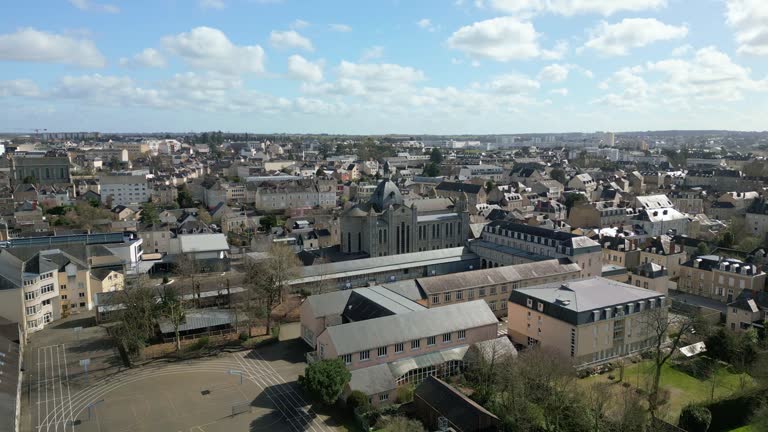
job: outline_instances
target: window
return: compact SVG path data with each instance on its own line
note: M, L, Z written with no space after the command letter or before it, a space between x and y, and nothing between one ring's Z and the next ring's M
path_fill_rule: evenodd
M411 341L411 350L418 350L420 347L420 340L418 339Z
M26 315L32 315L36 313L37 311L37 306L29 306L31 307L26 307Z
M439 304L440 302L440 300L439 295L433 295L432 298L432 304Z
M350 354L345 354L340 357L344 362L347 365L352 363L352 355Z
M457 333L459 341L460 340L464 340L466 337L466 330L459 330Z
M85 302L81 302L80 305L80 307L85 307L86 305L86 303Z
M463 291L457 291L456 294L456 300L458 301L463 299Z
M486 293L486 292L485 288L480 288L479 291L479 297L485 297Z
M51 299L45 299L47 300L44 300L40 303L44 306L47 306L51 304Z
M359 354L359 360L362 361L366 361L370 359L370 351L361 351Z
M469 289L468 291L467 289L467 296L468 300L470 300L474 298L474 291L473 289Z
M41 294L46 294L54 291L54 286L53 284L49 284L44 286L41 288Z
M451 342L452 334L453 333L444 333L442 337L443 343L447 343Z
M396 344L395 345L395 353L402 353L404 350L404 344L402 343L398 343Z
M533 300L529 298L526 302L527 306L527 307L532 308L533 306Z
M67 295L62 295L61 298L63 300L67 300Z
M78 282L78 289L82 289L85 288L84 283L82 282Z
M494 295L497 294L497 286L496 288L495 286L490 288L490 295Z
M544 307L544 303L540 302L539 301L537 305L537 309L539 312L543 312Z
M67 285L65 284L60 284L60 289L63 290L67 289Z
M389 394L387 393L383 393L379 395L379 401L382 402L387 401L389 398Z
M427 338L427 344L428 346L432 346L435 345L436 341L436 337L434 336Z
M385 346L383 347L379 347L378 350L378 357L383 357L387 356L387 347Z
M78 294L79 298L83 298L85 297L85 293L81 292L79 293Z
M25 300L30 301L28 300L33 300L36 298L37 294L37 292L36 291L32 291L30 292L26 292L25 295Z
M444 301L448 302L451 301L451 294L450 292L446 292L444 295Z

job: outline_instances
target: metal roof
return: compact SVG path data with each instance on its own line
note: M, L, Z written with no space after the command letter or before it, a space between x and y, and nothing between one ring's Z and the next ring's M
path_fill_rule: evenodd
M179 327L179 332L202 329L224 325L233 323L235 318L235 314L233 310L214 309L206 309L204 310L190 310L186 311L184 321ZM169 320L163 319L158 322L160 329L163 334L174 333L174 327Z
M469 348L469 345L464 345L440 351L428 353L395 361L388 364L392 376L398 378L406 374L410 371L416 369L439 365L452 360L463 360Z
M661 293L600 277L595 277L573 281L552 283L523 288L516 290L518 294L550 303L557 304L562 308L578 312L595 310L632 302L663 296Z
M184 234L178 236L182 253L199 252L224 251L228 251L229 247L225 235L220 233L208 233L204 234Z
M478 300L472 302L460 303L431 309L427 309L383 317L377 319L351 323L330 327L326 329L339 355L347 354L416 339L439 335L450 332L497 324L497 319L484 300Z
M396 388L395 380L387 364L380 364L375 366L354 370L352 371L349 386L352 391L360 391L368 395L373 395L379 393L386 392Z

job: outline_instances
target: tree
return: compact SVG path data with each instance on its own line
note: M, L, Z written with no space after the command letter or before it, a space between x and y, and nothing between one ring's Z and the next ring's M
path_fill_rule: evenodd
M565 172L563 169L559 168L555 168L551 170L550 175L552 179L557 181L564 185L566 184L566 179Z
M328 406L334 404L341 394L351 378L351 374L347 369L343 361L338 358L327 360L321 360L311 364L305 369L304 375L300 375L298 379L299 384L309 393Z
M177 201L181 208L191 208L194 204L192 197L186 185L183 185L178 188L178 192Z
M83 201L77 203L75 207L76 219L77 224L83 229L85 229L90 234L98 222L110 218L110 213L103 209L94 207L88 203L82 202Z
M156 224L160 223L159 213L156 207L153 203L146 203L142 208L142 210L140 218L140 222L144 224Z
M181 350L181 342L179 330L180 325L185 321L185 310L181 296L179 296L174 287L165 285L161 296L160 311L161 315L169 320L174 328L177 352Z
M358 390L353 390L347 398L346 402L348 407L353 410L359 409L360 412L366 412L370 405L368 398L366 394Z
M650 352L653 364L651 387L648 394L648 406L649 412L654 419L660 405L659 400L660 379L663 367L682 344L685 336L691 334L698 319L678 314L669 316L666 305L657 305L657 307L646 309L639 319L642 330L648 335L651 342Z
M147 340L153 336L155 331L155 323L159 315L157 304L154 291L149 287L146 277L141 277L134 281L123 290L114 291L113 295L109 297L108 304L119 308L120 321L111 329L111 333L115 339L117 344L129 357L139 355Z
M568 214L572 208L581 203L587 201L587 198L583 194L576 192L572 193L566 195L565 200L565 204Z
M488 180L485 184L485 189L486 193L490 193L493 189L495 186L494 182L492 180Z
M705 343L707 350L707 356L727 362L731 362L737 351L737 343L735 335L726 329L721 327L706 338Z
M287 245L276 243L271 248L265 259L248 266L244 280L244 284L249 292L247 296L251 297L261 305L266 315L266 334L270 334L272 327L272 309L282 302L289 281L297 276L300 263L294 251Z
M212 218L208 210L203 207L199 207L197 213L197 219L201 222L206 224L207 225L211 223L212 222Z
M436 147L435 147L431 149L430 157L430 161L432 164L436 164L438 165L442 163L444 159L444 158L440 149Z
M321 167L316 170L315 175L317 177L324 177L325 175L325 173L322 167Z
M696 256L700 256L707 255L710 253L709 247L706 242L701 241L697 246L696 255Z
M174 266L174 273L180 279L179 295L184 296L185 285L189 284L189 291L194 297L195 306L199 306L199 286L196 282L195 277L199 271L199 267L197 262L194 258L187 254L178 254Z
M259 218L259 223L262 228L265 232L270 232L273 227L277 226L279 222L278 218L274 215L266 215Z
M712 415L710 411L705 407L693 405L687 405L681 412L678 423L678 426L688 432L707 432L711 423Z
M377 423L375 429L382 432L425 432L426 430L421 422L417 420L408 418L401 416L393 416L391 417L382 417Z
M423 174L428 177L436 177L440 175L440 170L437 164L435 163L430 163L425 166L425 167L423 171Z

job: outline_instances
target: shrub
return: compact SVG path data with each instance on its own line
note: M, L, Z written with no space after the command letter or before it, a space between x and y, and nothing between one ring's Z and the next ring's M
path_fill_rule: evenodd
M199 350L205 347L209 344L209 340L208 336L203 336L199 338L194 342L194 343L189 346L189 351L194 351Z
M608 380L614 381L613 380L615 379L614 375L610 374L608 376Z
M397 390L397 402L401 404L413 401L414 394L415 390L415 386L411 385L400 386Z
M162 280L163 285L164 284L167 284L169 282L169 278L166 276L164 276Z
M351 374L341 359L337 358L330 360L323 360L310 364L305 370L305 375L300 375L298 381L301 386L316 398L328 405L332 405L336 401L351 378Z
M693 405L687 405L681 412L679 419L678 426L688 432L707 432L710 426L712 418L711 412L705 407Z
M240 341L244 341L248 340L248 336L247 332L240 332L238 337Z
M346 401L348 407L353 410L358 410L358 412L367 412L370 406L368 396L364 393L360 391L356 390L351 392Z

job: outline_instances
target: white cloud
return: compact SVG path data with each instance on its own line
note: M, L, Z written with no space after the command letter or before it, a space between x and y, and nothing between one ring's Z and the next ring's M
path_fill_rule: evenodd
M252 73L264 73L264 51L259 45L247 46L234 45L223 32L217 29L208 27L197 27L190 31L173 36L167 36L162 39L162 43L167 51L182 58L186 63L195 68L216 71L229 74Z
M105 76L98 74L78 76L66 76L61 79L49 94L52 98L69 99L89 102L101 105L166 107L172 103L158 90L146 89L137 86L133 79L129 77Z
M587 69L583 69L582 73L587 77L587 78L592 79L594 78L594 74L591 70Z
M69 0L70 4L83 11L101 12L108 13L119 13L120 9L116 5L108 4L96 3L89 0Z
M500 17L474 23L463 27L454 32L447 42L450 47L464 52L473 57L487 58L503 62L536 58L558 58L562 56L566 48L565 44L560 42L554 50L547 50L540 48L538 40L539 36L531 22L523 22L513 17Z
M19 29L16 33L0 35L0 60L71 64L86 67L102 67L106 66L106 60L90 39L78 38L54 34L30 28Z
M288 72L291 77L304 81L313 81L315 82L322 81L323 77L323 71L322 62L314 63L298 55L291 55L288 60Z
M291 30L289 31L272 31L270 34L270 42L273 47L280 49L300 49L313 52L314 48L311 41L307 38L295 31Z
M543 68L539 74L537 79L544 81L557 82L561 82L568 78L569 71L570 67L568 65L552 64Z
M26 79L16 79L18 80L0 81L0 97L37 97L40 93L38 86L33 81Z
M318 95L322 94L340 96L351 96L368 98L382 105L390 103L416 91L415 85L426 79L423 72L415 68L393 64L357 63L342 61L336 69L337 80L333 82L313 83L303 83L302 89L305 93Z
M634 12L664 8L667 4L667 0L490 0L489 4L493 9L512 14L533 14L545 12L567 16L582 14L597 14L608 16L618 12Z
M558 88L550 90L550 94L553 94L561 96L566 96L570 93L569 92L567 88Z
M383 57L384 53L384 47L380 46L373 46L364 50L360 60L364 62L366 61L376 59Z
M672 50L671 55L674 57L681 57L687 55L693 48L690 44L686 44L681 46L677 47Z
M119 65L127 67L150 67L157 68L166 66L166 61L162 54L157 50L153 48L148 48L130 58L120 58Z
M222 0L199 0L198 4L201 9L208 10L221 10L226 8L226 3Z
M669 25L652 18L627 18L615 24L610 24L603 22L596 28L591 31L591 38L585 43L584 47L609 56L627 55L631 49L643 47L656 42L684 38L688 32L687 26L677 26Z
M332 31L345 33L343 32L348 32L352 31L352 27L348 25L344 24L330 24L330 28Z
M736 40L738 44L737 52L741 54L763 56L768 54L768 2L761 0L726 0L726 20L729 25L734 28Z
M430 32L434 32L437 28L431 21L429 18L424 18L416 22L417 26L421 28Z
M523 75L515 74L506 74L504 75L494 77L490 82L483 84L474 83L472 88L482 88L496 93L507 94L524 94L539 89L540 85L538 82Z
M292 22L290 27L293 29L300 29L308 27L310 24L309 22L301 19L297 19Z
M596 99L595 103L603 103L627 110L639 110L643 108L658 109L658 104L673 109L685 109L702 108L706 102L713 102L719 106L724 103L742 100L748 94L768 92L768 79L755 80L750 69L734 63L728 55L713 47L699 49L690 59L673 58L638 66L622 68L599 86L602 90L611 90L608 94Z

